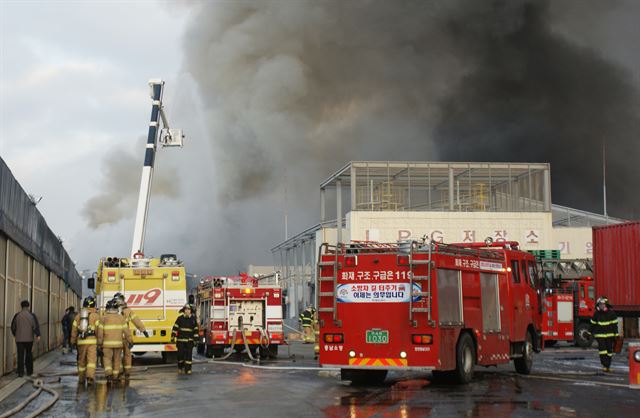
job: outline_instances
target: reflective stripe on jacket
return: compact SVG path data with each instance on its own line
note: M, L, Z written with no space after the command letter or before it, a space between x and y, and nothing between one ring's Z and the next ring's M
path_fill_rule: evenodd
M124 343L131 343L132 341L131 333L125 321L124 317L116 312L117 313L106 313L102 318L98 327L98 331L97 335L98 339L98 344L108 348L119 348L123 347Z
M196 319L194 315L191 315L188 319L185 315L180 315L176 320L173 326L172 331L172 338L176 338L176 342L192 342L198 340L199 336L199 330L198 325Z
M595 338L603 338L618 337L618 322L616 313L610 308L605 312L605 311L596 310L590 322L590 328L591 332Z
M130 324L133 323L136 328L141 332L147 331L144 325L144 324L141 320L130 308L126 307L122 309L122 314L125 319L126 324L130 327Z
M97 329L100 324L100 317L96 312L95 308L85 308L89 310L88 325L87 335L85 335L85 338L80 338L79 333L78 327L80 319L80 315L76 315L76 317L72 323L71 332L71 343L78 345L94 345L98 343L96 337L97 333Z

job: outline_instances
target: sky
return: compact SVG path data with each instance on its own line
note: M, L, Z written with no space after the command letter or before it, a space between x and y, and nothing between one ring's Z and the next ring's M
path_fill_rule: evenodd
M0 154L28 194L43 198L37 206L81 270L95 269L101 256L126 256L130 252L135 209L151 103L147 83L152 77L166 80L164 101L172 127L182 128L186 135L185 148L158 151L145 249L148 254L176 253L185 260L188 270L198 274L226 274L244 270L248 264L268 264L273 262L269 249L283 240L284 190L288 190L289 234L302 230L318 222L318 184L349 160L438 160L443 156L454 161L438 143L450 131L462 136L469 132L458 130L458 108L486 100L482 93L502 86L486 82L486 77L512 68L502 65L504 54L514 52L513 35L528 30L522 18L531 0L508 1L498 10L484 7L498 3L458 0L425 2L405 1L400 8L388 1L151 1L0 1ZM583 63L596 65L584 83L570 83L573 103L598 102L596 96L579 92L600 81L598 71L606 71L614 88L629 87L628 101L638 102L640 17L640 2L621 0L604 3L586 0L549 3L548 15L534 34L550 51L566 51L574 59L567 68L562 63L546 67L550 75ZM502 51L487 53L475 38L496 31L505 38ZM596 205L580 209L598 210L598 185L573 196ZM539 96L536 88L527 90L529 103L556 98L547 84ZM555 202L572 206L570 200L559 189L553 191ZM577 110L568 124L591 119ZM598 157L589 155L581 161L598 169ZM620 175L637 170L624 159ZM453 110L450 125L442 123L447 106ZM464 82L483 83L484 89L468 89ZM480 115L480 127L493 120L491 115ZM619 123L602 118L602 130ZM457 21L468 33L451 31ZM624 150L612 150L616 158L626 158ZM616 102L616 97L604 91L604 99ZM625 116L624 123L637 123L635 117ZM548 129L553 132L561 122L551 122ZM618 209L614 200L609 210L612 216ZM565 127L569 138L577 133Z
M163 78L167 84L165 96L169 112L174 105L181 64L181 37L187 16L186 9L149 1L129 2L64 1L48 2L2 0L0 4L0 39L1 117L0 153L26 192L42 198L38 206L52 230L63 238L65 247L81 269L95 269L98 257L109 254L127 254L131 245L133 214L119 224L97 230L89 229L81 213L84 204L104 185L103 165L117 163L123 155L128 155L142 166L143 154L139 138L146 136L151 104L147 84L149 78ZM139 175L130 179L136 191L140 181ZM161 151L157 164L160 170L165 156Z

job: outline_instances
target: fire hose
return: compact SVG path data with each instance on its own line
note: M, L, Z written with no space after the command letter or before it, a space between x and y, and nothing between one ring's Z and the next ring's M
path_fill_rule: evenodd
M47 387L41 379L28 379L37 390L27 397L19 404L12 409L3 413L0 418L6 418L18 413L24 409L29 403L40 395L44 391L45 391L54 397L26 417L29 418L37 417L56 403L59 398L59 393Z

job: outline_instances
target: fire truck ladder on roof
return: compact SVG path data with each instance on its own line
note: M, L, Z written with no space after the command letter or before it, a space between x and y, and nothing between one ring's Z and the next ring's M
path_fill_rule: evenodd
M431 242L428 243L428 250L424 251L424 245L415 241L411 242L409 258L410 285L409 308L409 319L413 327L417 327L417 322L414 318L414 314L419 313L426 313L428 322L432 323L431 306L431 284L432 258L433 246ZM415 275L415 268L426 264L427 275ZM418 307L414 306L413 298L416 296L422 297L423 303L426 303L426 307L422 306ZM428 257L427 260L420 259L418 260L414 259L414 254L427 253ZM421 286L421 292L413 292L414 282L418 282Z
M333 261L322 261L323 249L326 249L325 254L329 252L329 245L325 243L320 246L319 251L317 273L318 287L316 293L316 305L318 313L325 312L332 312L334 322L337 321L337 300L335 291L337 287L337 276L339 268L339 264L338 260L340 244L336 245L334 253L335 255ZM320 297L332 297L333 302L331 307L320 307ZM323 277L321 273L322 271L322 267L332 267L333 271L332 277ZM332 291L328 292L326 291L322 292L322 282L328 282L332 282Z

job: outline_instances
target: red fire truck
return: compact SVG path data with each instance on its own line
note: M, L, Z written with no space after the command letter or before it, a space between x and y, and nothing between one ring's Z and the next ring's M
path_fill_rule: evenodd
M204 278L197 287L196 298L197 314L201 331L201 339L197 350L208 357L222 357L226 348L231 348L238 352L248 348L250 356L255 356L258 352L261 358L276 357L279 345L285 344L282 317L282 294L278 274L251 277L244 273L237 276L211 276Z
M390 244L359 242L334 246L322 244L318 260L318 284L317 300L320 328L320 346L319 361L321 366L341 368L341 379L359 383L382 381L389 370L431 370L436 378L443 377L465 383L472 379L475 364L489 366L514 361L517 372L528 374L532 367L533 352L541 349L541 288L534 255L518 250L518 242L493 242L489 239L486 243L456 244L405 242Z
M545 282L545 291L543 302L542 338L546 346L554 345L558 341L573 341L578 347L591 347L593 340L589 333L590 321L593 315L595 306L595 296L592 261L588 259L563 260L557 259L541 259L538 263Z

